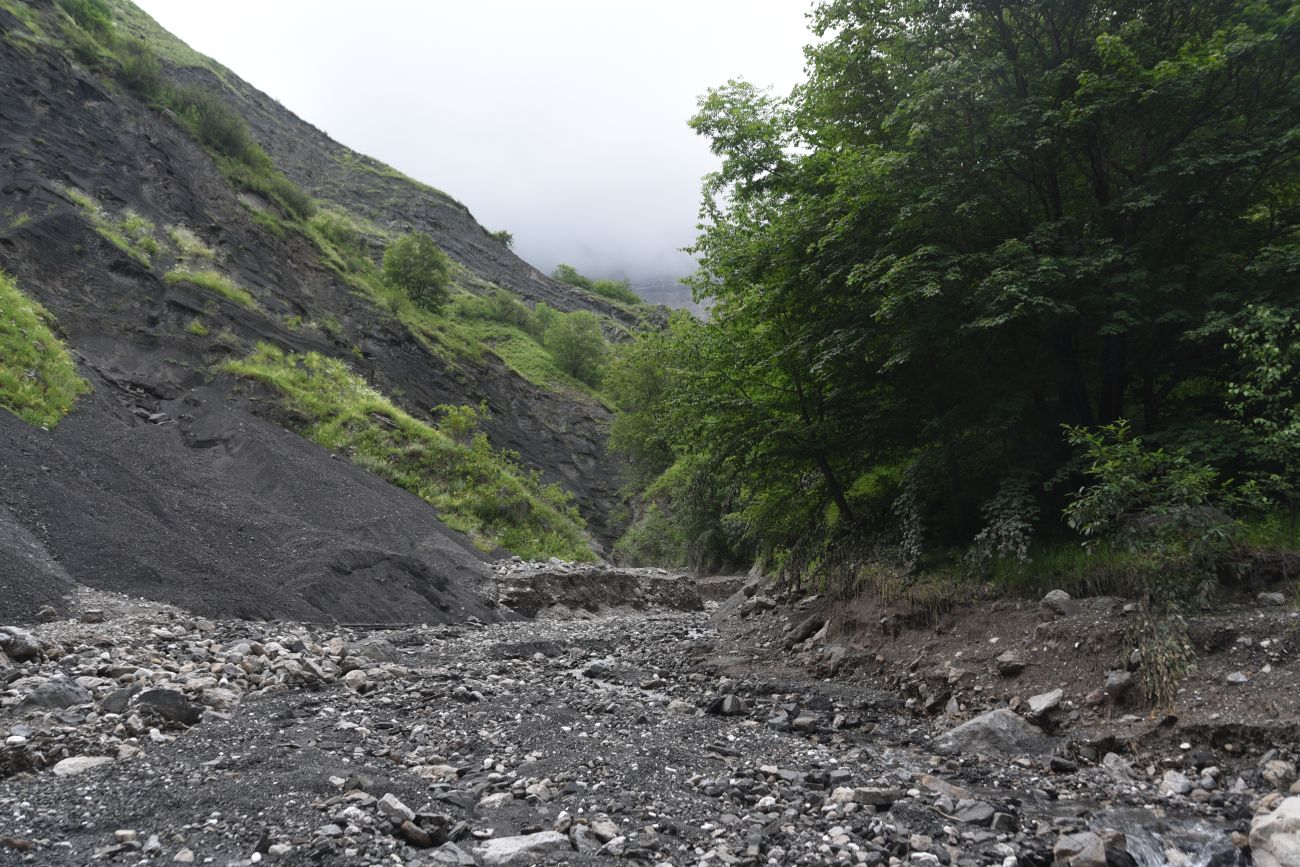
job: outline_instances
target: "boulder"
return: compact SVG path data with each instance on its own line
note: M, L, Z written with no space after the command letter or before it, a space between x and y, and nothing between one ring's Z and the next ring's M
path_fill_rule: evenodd
M17 662L22 662L41 658L43 654L40 642L31 633L14 626L0 627L0 651L4 651L7 656Z
M1042 599L1040 604L1042 609L1055 617L1067 617L1073 615L1077 610L1077 604L1064 590L1052 590Z
M113 762L112 758L97 756L74 756L59 761L53 768L54 775L59 777L74 776L99 766Z
M981 715L933 739L930 743L930 749L937 754L993 754L1010 757L1029 756L1044 756L1051 753L1054 741L1040 729L1008 709L1000 708Z
M1255 817L1250 827L1249 840L1255 867L1293 867L1300 864L1300 797L1288 797L1272 812Z
M1063 690L1059 688L1046 693L1033 696L1028 700L1029 717L1040 718L1048 714L1059 706L1063 697Z
M815 635L826 624L826 617L819 613L809 616L785 633L784 640L785 647L789 649Z
M554 852L571 851L572 847L568 836L554 831L544 831L531 834L493 839L489 840L473 850L483 864L488 866L529 863L538 860L540 856Z
M1011 650L1007 650L998 656L996 661L999 674L1005 677L1013 677L1022 673L1026 666L1025 661L1017 651Z
M1057 840L1053 850L1054 864L1060 867L1107 867L1107 859L1105 845L1101 837L1091 832L1082 832L1063 835Z
M157 688L143 691L135 699L136 708L166 720L192 726L199 722L203 713L203 707L187 700L181 692L174 690Z
M47 680L35 687L23 700L24 706L61 709L93 702L93 697L89 690L63 675L58 675Z

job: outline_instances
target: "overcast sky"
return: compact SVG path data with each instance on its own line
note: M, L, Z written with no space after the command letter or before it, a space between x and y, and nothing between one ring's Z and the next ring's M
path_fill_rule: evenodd
M517 252L543 271L565 261L594 276L679 276L692 269L689 258L675 251L694 240L701 176L716 165L706 143L686 126L701 93L736 76L786 92L801 78L809 0L369 0L364 4L339 0L136 0L162 25L340 141L458 198L489 229L514 232Z

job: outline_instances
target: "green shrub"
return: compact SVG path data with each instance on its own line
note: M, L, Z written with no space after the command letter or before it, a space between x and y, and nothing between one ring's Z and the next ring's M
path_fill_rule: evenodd
M503 244L508 249L512 249L514 244L514 237L512 233L506 230L498 230L489 234Z
M165 281L169 284L188 283L210 291L226 299L249 309L257 309L258 305L254 297L248 290L234 282L231 278L214 270L194 271L178 267L166 274Z
M562 370L575 378L592 386L598 385L603 374L608 352L608 346L602 331L599 317L587 310L560 315L544 333L544 344Z
M602 279L593 281L592 288L595 293L604 297L629 304L636 305L642 303L641 299L631 288L630 281L625 280Z
M186 327L187 332L195 336L204 337L209 334L209 330L200 318L196 317L190 321Z
M163 80L161 68L156 56L147 44L139 39L130 39L118 50L118 78L129 90L146 99L155 99L163 93Z
M422 233L411 233L392 243L385 252L382 271L385 282L390 286L401 291L413 302L425 310L436 312L445 304L449 297L451 270L451 261L431 237Z
M679 568L687 565L685 538L681 528L661 509L659 504L652 502L638 519L630 526L614 546L614 554L620 564L631 566L656 566L672 568Z
M538 341L544 341L545 334L562 314L544 302L537 302L529 318L526 328Z
M269 158L253 140L244 121L221 97L209 90L195 85L186 85L171 91L168 103L195 138L221 155L230 157L258 170L271 170Z
M34 300L22 293L8 276L0 272L0 405L30 424L49 429L71 410L78 396L89 391L89 385L78 375L75 364L67 348L52 331L53 318Z
M590 291L595 289L593 281L578 272L573 266L561 263L557 265L551 276L557 281Z
M496 288L487 297L488 316L495 321L522 329L526 329L530 316L530 310L510 292L504 289Z

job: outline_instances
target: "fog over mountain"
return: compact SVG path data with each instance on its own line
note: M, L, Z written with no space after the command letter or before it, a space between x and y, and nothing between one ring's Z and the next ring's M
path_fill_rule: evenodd
M458 197L487 226L513 232L518 253L545 272L564 261L593 276L630 277L635 284L675 277L691 271L691 258L678 251L695 236L700 177L717 165L706 144L686 124L705 90L738 76L786 92L801 76L809 3L804 0L727 0L620 3L574 0L541 4L524 0L486 0L472 4L423 3L382 0L359 7L339 2L229 0L220 4L145 0L140 4L162 24L345 144L386 161L402 171Z

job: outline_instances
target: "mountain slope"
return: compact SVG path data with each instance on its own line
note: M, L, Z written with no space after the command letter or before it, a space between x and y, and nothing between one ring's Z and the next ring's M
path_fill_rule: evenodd
M638 314L549 279L516 258L450 198L350 152L215 64L189 52L128 3L5 1L0 15L0 268L55 316L94 392L51 432L36 430L0 409L0 547L37 540L70 580L168 599L215 613L350 620L441 619L487 614L475 587L495 536L468 537L445 526L429 505L278 426L304 431L312 423L267 386L223 372L223 365L269 343L296 358L312 353L336 358L421 423L437 428L436 406L487 406L483 427L493 447L518 453L516 472L531 495L510 506L524 524L538 519L543 482L557 483L572 493L598 553L611 537L618 474L604 447L610 412L599 398L556 374L531 374L453 317L415 319L378 298L366 274L390 238L410 229L428 231L457 263L455 292L467 298L501 287L526 300L601 313L612 333L635 322ZM129 92L115 76L111 49L129 45L133 33L157 54L167 88L200 82L240 116L278 170L323 201L332 223L304 219L276 200L236 186L229 163L196 140L173 110ZM345 223L365 260L354 273L321 231ZM78 23L84 8L108 10L115 20L101 30ZM11 596L15 616L49 600L49 593ZM378 417L373 423L381 435L393 419Z

